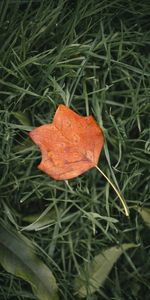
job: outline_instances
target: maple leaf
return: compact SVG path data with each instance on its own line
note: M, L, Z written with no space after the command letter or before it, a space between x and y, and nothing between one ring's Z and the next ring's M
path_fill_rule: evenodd
M59 105L54 117L53 122L50 124L43 125L31 131L29 134L32 139L40 148L42 155L42 159L38 167L38 168L46 173L53 178L57 180L61 180L74 178L97 165L100 153L102 149L104 142L104 137L101 129L92 116L83 117L79 115L67 107L63 105Z

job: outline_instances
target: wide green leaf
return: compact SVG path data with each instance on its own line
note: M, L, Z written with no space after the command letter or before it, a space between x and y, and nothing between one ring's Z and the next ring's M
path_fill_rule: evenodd
M139 208L138 211L142 218L144 222L150 230L150 208L141 207L143 208Z
M56 222L59 215L60 216L62 212L63 214L63 210L62 209L58 209L57 214L55 210L56 209L51 209L51 211L49 207L47 207L42 213L32 214L33 215L28 215L22 218L22 220L32 224L30 224L22 228L21 231L30 231L34 230L36 231L44 229L47 226L51 224Z
M30 240L25 237L21 234L17 232L11 230L6 227L2 224L0 224L0 263L6 271L25 280L26 281L31 284L32 289L34 293L39 300L58 300L57 289L57 285L54 277L52 273L48 267L36 256L34 247Z
M83 298L93 293L101 287L106 279L116 261L117 261L122 253L130 248L136 247L136 245L132 243L128 243L120 246L115 246L105 250L99 254L95 256L91 262L86 262L81 270L81 273L76 277L75 282L75 292L79 297Z
M25 113L19 112L13 112L10 114L14 115L14 116L22 125L29 126L31 125L28 117Z

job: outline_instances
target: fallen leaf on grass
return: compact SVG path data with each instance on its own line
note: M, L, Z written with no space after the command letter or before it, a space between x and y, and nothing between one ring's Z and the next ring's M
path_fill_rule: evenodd
M42 160L38 167L38 168L46 173L53 178L58 180L74 178L75 177L94 167L97 165L100 153L104 143L104 139L102 131L92 116L83 117L79 115L67 107L63 105L59 105L54 117L52 124L43 125L31 131L29 134L33 141L40 147L42 154Z
M57 180L64 180L73 178L78 176L91 168L96 167L98 171L102 174L112 187L119 198L124 208L126 216L129 216L128 208L123 198L115 186L99 167L97 166L99 157L104 143L104 137L101 129L92 116L83 117L79 115L67 107L63 105L59 105L54 117L52 124L43 125L31 131L29 135L32 139L40 148L42 155L42 159L38 167L41 170L46 173L53 178Z

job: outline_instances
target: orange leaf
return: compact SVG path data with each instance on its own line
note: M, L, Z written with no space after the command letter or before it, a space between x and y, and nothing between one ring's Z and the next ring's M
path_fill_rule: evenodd
M33 141L40 147L42 154L42 158L41 162L38 166L38 168L46 173L53 178L57 180L61 180L70 179L75 177L94 167L102 174L112 187L116 193L120 200L124 208L126 216L129 216L128 208L123 198L115 186L99 167L97 165L100 153L102 149L104 142L104 137L101 129L96 122L92 116L84 117L79 115L67 107L63 105L59 105L54 117L52 124L43 125L31 131L29 134Z
M39 146L42 153L42 160L38 167L38 168L46 173L53 178L57 180L61 180L73 178L83 173L91 168L96 166L98 162L99 156L104 143L104 139L102 131L92 116L83 117L79 115L67 107L63 105L59 105L54 117L53 122L50 124L43 125L31 131L29 134L33 141Z

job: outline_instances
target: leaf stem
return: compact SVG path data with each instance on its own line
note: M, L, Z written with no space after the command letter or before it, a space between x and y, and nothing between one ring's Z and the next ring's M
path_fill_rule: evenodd
M125 201L115 186L105 174L96 164L95 166L97 169L104 177L109 183L112 187L116 193L121 202L125 212L125 214L128 218L129 214L129 211L127 205Z

